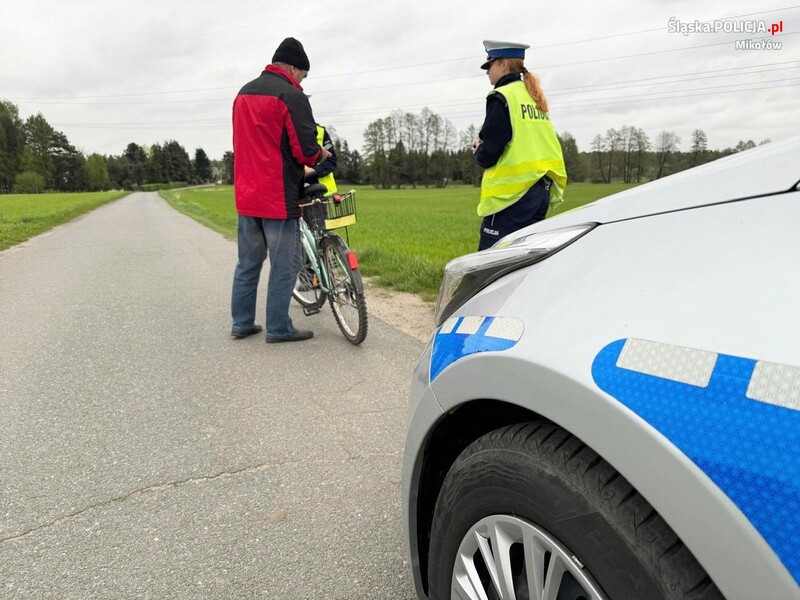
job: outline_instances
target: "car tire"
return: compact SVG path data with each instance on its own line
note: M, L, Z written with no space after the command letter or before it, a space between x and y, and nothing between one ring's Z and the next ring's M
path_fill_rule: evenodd
M516 591L517 598L544 598L551 600L602 598L613 600L723 600L723 596L688 549L651 505L608 463L578 439L549 421L543 420L502 428L482 436L463 451L447 473L436 504L431 532L428 571L430 600L471 597L453 592L455 561L463 561L463 543L475 536L477 525L498 517L533 528L555 544L570 569L571 584L563 577L561 590L531 593L526 578ZM484 595L490 600L501 597L484 576ZM515 564L529 564L526 573L541 569L527 554ZM595 583L597 594L585 594L572 584L582 580L587 590ZM547 573L547 563L554 554L545 555L543 573ZM475 552L475 562L484 560Z

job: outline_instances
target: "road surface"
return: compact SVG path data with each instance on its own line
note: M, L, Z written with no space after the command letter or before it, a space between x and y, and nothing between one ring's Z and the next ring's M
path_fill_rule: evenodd
M261 335L237 341L230 338L229 300L236 245L177 212L152 193L137 193L108 205L0 255L0 598L279 598L413 599L403 539L399 483L410 376L424 344L373 317L365 344L350 346L339 332L329 310L309 318L294 306L291 313L297 327L314 329L315 339L303 343L267 345ZM257 322L263 323L264 296L261 284Z

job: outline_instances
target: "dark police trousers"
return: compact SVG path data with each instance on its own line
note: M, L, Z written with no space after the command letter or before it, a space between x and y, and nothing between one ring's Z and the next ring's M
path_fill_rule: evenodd
M501 238L520 229L544 219L550 203L550 180L544 176L538 181L516 202L507 208L497 213L484 217L481 226L480 239L478 251L489 248Z

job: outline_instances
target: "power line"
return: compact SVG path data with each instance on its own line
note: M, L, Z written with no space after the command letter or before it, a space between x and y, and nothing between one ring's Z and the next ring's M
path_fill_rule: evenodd
M666 100L678 100L692 97L696 97L720 94L724 94L771 90L778 88L797 87L800 83L793 83L774 86L761 87L741 88L730 90L664 96L656 98L646 98L635 100L624 100L612 102L592 102L581 105L576 105L562 106L554 102L550 112L579 108L593 108L603 106L615 106L621 104L631 104L645 102L658 102ZM468 117L481 119L485 115L481 112L473 111L461 111L442 114L445 119ZM358 120L340 121L333 123L334 126L353 125L372 122L370 119L356 119ZM319 121L326 121L328 120L320 117Z
M730 41L664 50L581 61L549 65L541 65L536 69L565 67L647 56L730 44ZM386 72L419 67L467 61L477 61L475 54L465 57L410 64L363 71L316 76L316 80L345 77L382 72ZM757 40L772 39L782 36L793 35L799 32L789 32L767 37L753 38ZM98 62L128 62L142 59L137 57L129 59L118 59ZM577 44L602 38L592 38L585 40L577 40L558 45ZM658 31L660 29L655 29L616 35L632 35L638 33ZM723 21L747 15L738 15L733 17L723 17L716 20ZM800 6L793 6L775 10L791 10ZM774 11L761 11L756 13L749 13L749 15L756 15ZM163 59L166 55L161 55L158 59ZM99 63L94 61L93 65ZM220 49L216 46L215 50Z
M704 76L716 73L727 73L708 77L697 77L672 81L663 81L664 85L709 78L729 77L763 73L794 68L796 67L785 67L774 69L765 69L764 67L787 65L796 65L800 60L778 62L693 72L595 84L552 89L547 92L548 96L568 93L572 90L606 91L597 88L621 89L651 85L639 82L652 82L679 77ZM71 100L146 96L213 91L232 88L222 87L136 93L100 96L44 97L12 97L7 99L17 102L35 101L42 104L65 105L95 105L114 106L162 104L200 102L232 102L232 97L194 100L170 100L147 102L115 102L111 103L93 102L71 102ZM348 93L398 87L404 87L473 78L472 76L444 79L436 79L369 87L314 92L313 96L342 93ZM760 68L760 70L743 73L734 72ZM625 86L618 88L608 86Z
M561 96L584 95L600 92L656 85L655 80L667 85L698 80L755 75L768 72L786 70L794 67L767 69L762 67L799 63L800 61L786 61L767 64L662 76L555 89L548 95ZM723 91L709 91L733 87L728 85L681 90L679 95L662 95L675 94L680 91L636 94L632 96L615 96L595 99L581 98L552 103L558 110L586 108L643 102L656 102L719 94L756 91L797 86L792 84L744 88L740 87L792 81L798 78L787 78L766 81L735 84L740 89ZM55 124L59 126L102 129L161 129L165 127L186 130L229 129L231 124L227 120L207 120L148 122L135 124L93 123ZM590 64L720 46L734 43L727 41L673 49L647 52L538 67L542 69ZM148 102L43 102L45 104L79 104L111 106L162 104L231 103L231 98L188 100L167 100ZM348 93L472 78L475 76L466 76L446 79L439 78L427 81L314 92L314 95ZM78 96L74 99L93 99L156 96L163 94L178 94L233 89L229 87L194 89L160 92L144 92L103 96ZM383 69L315 77L322 79L388 71L468 60L475 61L475 56L391 67ZM660 30L644 30L637 32L631 32L552 45L554 46L584 43ZM360 110L323 113L326 117L337 115L374 113L385 109L364 109ZM408 107L438 106L447 107L464 106L473 102L448 102L430 104L408 105ZM764 11L719 19L723 20L800 8L794 6L770 11ZM449 113L455 117L482 116L481 112L470 111ZM755 39L772 39L800 33L794 30L783 34ZM365 120L345 121L333 125L347 125L369 122ZM698 76L688 79L676 78ZM714 73L718 75L702 77ZM24 101L34 100L25 97ZM752 71L758 68L762 71Z
M542 66L537 68L550 68L583 64L658 54L730 44L730 41L666 50L604 58L578 62ZM323 79L365 74L440 64L471 60L476 60L475 56L411 64L364 71L319 76L315 79ZM592 38L585 40L579 40L552 45L553 46L572 45L606 38ZM764 11L745 15L740 15L729 17L724 17L716 20L723 21L741 17L755 15L773 11ZM666 28L661 28L627 33L618 35L622 36L663 30ZM758 39L773 39L781 35L791 35L799 32L791 32L768 37L754 38ZM788 10L800 7L800 6L793 6L778 10ZM551 47L549 46L542 46L538 48Z
M772 82L778 82L797 79L797 78L743 82L721 86L703 87L679 91L699 91L746 85L759 85ZM408 108L437 107L450 106L460 106L473 104L477 104L477 101L458 101L454 102L424 103L404 106ZM376 109L366 108L350 110L319 113L327 116L345 114L359 114L367 112L383 112L386 108L378 108ZM751 75L763 73L760 71L755 72L731 74L727 76ZM616 97L606 98L599 98L596 100L603 100L619 98L624 99L632 97L629 95ZM591 101L595 101L588 98L583 99L565 100L562 102ZM664 91L653 94L640 94L643 95L656 95L666 93L676 93L679 89L674 91ZM681 80L666 83L677 83L680 81L696 81L702 78L693 78L695 79ZM607 90L598 90L598 92L607 91L621 88L611 88ZM782 69L774 69L779 70L791 69L787 67ZM555 94L547 94L548 97Z
M609 97L593 99L582 99L566 100L556 103L557 106L566 106L570 103L590 101L591 102L611 100L624 100L636 97L661 97L665 94L673 94L678 91L663 91L661 92ZM688 92L712 90L747 85L759 85L798 80L798 77L769 80L742 82L719 86L710 86L680 90L681 93ZM465 101L409 104L404 105L404 108L394 109L403 111L413 108L458 106L477 104L476 100ZM385 112L385 107L367 108L319 113L327 116ZM766 71L753 72L728 75L733 76L759 74ZM697 81L700 77L688 80L678 80L681 81ZM223 120L218 119L217 122L228 122L227 118ZM197 121L181 121L181 123L193 123ZM157 124L165 122L149 122L148 124ZM176 123L172 120L165 123ZM597 91L611 91L613 89ZM791 67L775 70L784 70ZM206 122L210 120L202 120Z
M549 65L545 65L538 68L556 68L573 66L633 58L677 52L726 45L731 45L731 41L715 43L664 50L625 55L596 59ZM753 38L754 41L760 40L773 39L779 37L799 34L800 31L794 31L772 36L766 36L758 38Z
M571 96L575 94L592 94L617 90L625 90L633 88L646 87L652 87L655 85L670 85L695 81L706 81L710 79L718 79L722 77L740 77L743 75L760 75L763 73L771 73L775 71L785 71L789 70L794 71L798 67L782 67L777 69L765 69L761 71L751 71L747 73L733 73L726 75L716 75L709 77L694 77L690 79L677 79L674 81L667 81L659 84L653 83L626 85L615 87L611 87L600 90L590 90L583 92L564 92L560 93L554 92L546 95L549 99L554 96ZM748 82L741 82L733 85L747 85ZM751 82L754 83L763 83L761 82Z
M552 92L558 91L575 90L605 86L633 83L641 81L653 81L663 79L668 79L678 77L686 77L694 75L704 75L749 69L759 69L766 67L800 63L800 60L792 60L773 63L767 63L760 65L751 65L745 66L694 72L671 75L666 75L632 80L603 83L565 88L561 88ZM732 73L724 76L737 76L743 74L752 74L750 73ZM780 69L765 69L762 71L755 71L752 73L767 72ZM669 82L662 82L666 84L675 83L667 81ZM796 67L784 67L787 69Z
M653 101L672 100L723 93L736 93L798 86L800 83L776 85L771 84L799 80L800 76L752 83L705 87L686 90L677 95L673 92L605 98L582 104L554 103L554 107L558 110L573 108L581 108ZM181 121L176 120L133 123L53 123L53 126L102 129L146 129L169 128L226 129L230 127L230 122L226 119L197 119ZM383 109L364 109L356 111L347 111L328 113L321 113L325 118L338 114L363 114L369 112L378 112ZM476 111L462 112L450 113L452 117L473 116L482 116ZM340 121L333 125L354 124L370 122L370 119L360 119L353 121ZM442 106L461 106L469 103L444 103ZM421 107L426 105L408 105L403 109L395 109L403 111L410 108ZM736 87L736 90L716 91L728 87ZM323 121L331 121L334 119L322 118ZM759 86L743 88L742 85ZM686 92L702 92L700 93L684 93ZM765 88L762 84L768 84Z
M644 79L591 84L572 88L557 88L548 93L560 92L565 90L601 87L620 84L634 83L638 81L650 81L695 75L700 75L757 68L780 65L800 63L800 59L759 65L753 65L738 67L660 76ZM475 79L474 75L446 78L438 78L408 82L358 88L347 87L343 89L333 90L313 91L313 96L359 92L419 85L427 85L431 83L446 82L468 79Z
M682 90L656 92L648 94L641 94L600 98L595 99L601 101L620 99L628 99L634 97L647 97L654 96L659 97L665 93L700 91L719 89L723 89L731 87L740 87L744 85L758 85L798 80L800 77L794 77L771 80L747 82L718 86L704 87ZM396 109L406 113L409 109L420 108L433 108L475 105L477 101L457 101L453 102L409 104L404 105L404 108ZM371 113L385 112L385 108L361 108L363 109L341 111L325 112L319 114L328 117L340 115ZM570 100L563 100L554 104L554 106L566 106L570 103L579 102L593 102L596 100L585 98Z
M613 102L590 103L582 105L572 105L560 107L559 110L563 109L580 108L585 108L597 106L604 106L633 103L644 102L667 100L682 99L692 97L696 97L720 94L748 92L762 90L773 90L778 88L797 87L800 83L794 83L792 84L785 84L774 86L761 87L709 92L694 94L686 94L675 96L667 96L656 98L647 98L636 100L624 100Z
M800 80L800 77L793 77L749 83L741 83L717 86L698 88L683 90L682 92L704 91L709 90L723 89L733 87L739 87L743 85L758 85ZM598 101L619 100L634 98L644 98L656 96L660 98L664 92L656 92L645 94L635 94L631 96L622 96L599 98L595 99ZM557 105L562 106L568 106L572 103L579 102L586 102L582 99L578 100L567 100ZM591 100L592 105L595 100Z
M723 45L731 43L727 41L717 43L612 57L551 65L541 65L536 69L571 66L631 58ZM465 57L390 67L382 69L317 76L316 80L396 70L471 60L475 60L474 56ZM220 90L233 88L228 86L223 87L205 88L190 90L179 90L163 92L151 92L98 96L85 96L73 97L83 99L138 96ZM584 43L617 37L660 31L665 28L657 28L573 41L536 47L545 48ZM800 8L800 5L725 17L714 20L722 21L749 16L772 13ZM407 85L415 85L422 82L414 82L410 84L396 84L338 91L338 90L315 92L315 95L379 89ZM254 26L254 24L235 28L158 42L152 44L167 43L195 37L233 31ZM773 39L782 35L793 35L799 32L788 32L774 36L755 38L758 39ZM21 101L49 99L45 97L17 98ZM473 76L451 78L442 81L450 81L469 78ZM354 4L347 7L374 3L376 0ZM137 44L130 46L123 46L118 48L137 47L151 44ZM448 9L441 9L427 13L418 13L423 15ZM119 60L140 60L139 58ZM84 52L76 54L84 54L92 52Z
M573 66L648 56L726 45L731 45L731 41L722 42L656 51L617 56L566 63L547 65L541 65L536 69L555 68ZM316 80L323 79L327 79L391 71L449 63L468 60L473 61L477 60L474 56L453 59L449 59L391 67L354 72L319 76L315 77ZM800 32L788 32L774 36L754 38L756 40L773 39L782 36L795 35Z
M772 69L766 69L741 73L733 73L681 79L656 83L643 83L619 86L615 87L606 87L603 89L589 90L578 92L555 90L546 94L547 97L579 94L584 93L596 93L609 91L642 87L651 87L655 85L671 85L680 83L729 77L737 77L749 75L760 75L764 73L787 70L797 70L796 66L790 67L783 67Z

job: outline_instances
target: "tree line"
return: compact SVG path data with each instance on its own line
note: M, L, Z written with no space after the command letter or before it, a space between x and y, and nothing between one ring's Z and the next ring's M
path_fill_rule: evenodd
M418 114L396 110L386 117L370 122L364 132L364 146L367 181L383 188L403 185L444 187L451 180L464 181L463 167L468 167L467 163L461 164L458 146L462 145L457 131L450 121L426 108Z
M369 123L365 129L363 155L348 150L347 143L332 135L339 154L337 177L352 183L366 183L381 188L409 186L443 187L452 182L479 186L483 169L473 161L472 143L478 136L478 129L473 125L460 132L446 119L426 108L418 114L396 111ZM707 135L702 129L692 131L689 152L679 151L681 139L674 131L661 131L652 138L641 128L624 125L595 136L588 151L580 151L574 137L568 131L558 135L570 181L602 183L618 182L641 182L656 179L756 146L752 140L740 141L736 146L719 150L709 148Z
M709 149L707 134L701 129L693 130L690 137L690 149L686 153L679 150L681 139L674 131L661 131L652 140L643 129L625 125L618 129L611 128L593 138L590 152L579 153L567 133L561 147L570 146L569 153L564 150L568 173L572 181L589 180L596 183L609 183L613 181L621 181L626 183L647 181L655 179L712 161L725 156L757 146L752 140L740 141L736 146L719 150ZM770 139L764 139L759 144L769 143Z
M192 159L178 141L172 140L147 146L131 142L120 155L83 154L72 145L63 133L55 130L40 113L22 121L15 104L0 100L0 193L33 193L45 190L70 191L117 189L135 189L172 182L201 183L219 179L231 184L233 177L233 153L225 152L221 160L210 160L202 148L197 148ZM480 185L482 170L473 160L472 144L479 134L474 124L459 132L449 120L424 107L419 114L397 110L367 124L362 152L354 149L328 125L337 153L336 179L343 183L373 185L380 188L418 187L444 187L452 183ZM568 132L559 135L569 180L573 182L589 181L599 183L649 181L756 146L752 140L740 141L735 147L711 150L704 130L696 129L690 134L690 149L685 152L679 150L681 139L674 131L661 131L651 138L644 130L635 126L624 125L594 136L588 151L580 151L574 137Z
M15 104L0 99L0 193L38 193L48 190L63 192L96 191L111 189L138 189L144 186L173 182L200 183L224 177L224 161L212 162L202 148L196 148L193 160L179 142L172 140L147 146L130 143L120 156L93 154L87 156L70 143L66 135L52 127L40 112L23 121Z

